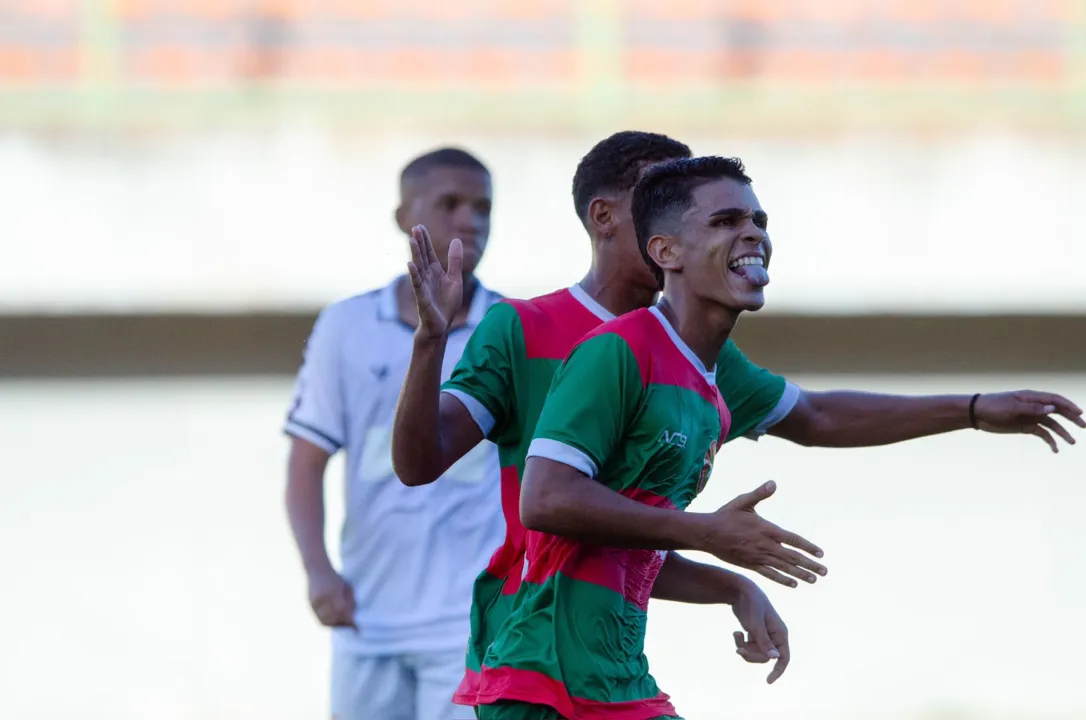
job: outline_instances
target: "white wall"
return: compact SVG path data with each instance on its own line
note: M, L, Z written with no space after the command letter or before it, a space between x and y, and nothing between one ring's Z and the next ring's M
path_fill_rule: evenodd
M391 221L398 169L414 153L454 140L480 153L496 175L496 209L491 249L481 272L488 281L512 294L542 293L576 280L590 258L587 242L570 206L569 183L577 161L597 138L483 137L364 137L297 128L270 135L225 134L158 140L128 136L113 144L88 139L42 142L12 136L0 140L0 311L124 311L312 308L386 280L402 268L407 252ZM894 311L1086 311L1086 142L983 137L927 142L875 137L778 141L688 137L696 152L740 155L746 161L771 222L775 244L769 310L845 312Z

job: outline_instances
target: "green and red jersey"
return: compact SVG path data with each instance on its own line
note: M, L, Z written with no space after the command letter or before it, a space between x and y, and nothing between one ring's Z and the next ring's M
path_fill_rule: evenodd
M570 288L529 300L506 300L494 305L475 330L450 379L443 386L443 390L457 397L467 408L487 438L497 444L502 472L502 501L507 528L505 541L474 583L470 638L467 655L467 673L454 699L460 704L478 705L481 662L500 627L513 610L514 598L521 583L526 546L525 530L519 519L519 489L525 458L554 375L576 343L613 316L576 285ZM730 340L717 361L716 383L733 416L726 441L742 436L755 437L789 413L799 391L780 377L752 364Z
M684 510L706 485L717 450L730 433L731 416L716 386L715 372L706 369L655 307L634 312L600 326L577 345L555 377L527 454L567 464L619 493L649 505ZM604 547L531 531L527 538L527 563L517 605L486 653L477 691L479 704L510 700L551 706L565 717L641 720L677 714L649 673L644 648L647 602L667 552Z

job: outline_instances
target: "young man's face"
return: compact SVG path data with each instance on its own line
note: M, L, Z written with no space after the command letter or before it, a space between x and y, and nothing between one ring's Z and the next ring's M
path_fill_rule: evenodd
M416 225L426 225L439 261L445 266L450 242L456 238L462 239L464 254L463 270L467 274L473 273L485 250L489 236L492 199L490 177L488 173L475 169L455 167L436 167L421 177L406 181L402 191L402 203L396 214L400 228L407 234Z
M761 309L765 301L763 288L769 281L767 270L773 248L767 233L768 218L751 187L730 179L720 179L695 188L693 206L681 217L677 237L685 285L697 296L737 311Z

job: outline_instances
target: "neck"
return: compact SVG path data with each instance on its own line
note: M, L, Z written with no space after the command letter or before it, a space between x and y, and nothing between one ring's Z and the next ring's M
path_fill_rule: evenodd
M587 274L579 283L582 289L608 311L617 316L642 308L650 307L655 299L656 291L625 280L618 272L606 270L595 263Z
M679 336L701 362L710 370L715 366L717 358L730 335L738 319L739 312L712 303L708 303L691 294L682 292L669 292L665 290L664 296L659 300L658 307L671 324ZM674 283L672 278L668 282L669 287Z

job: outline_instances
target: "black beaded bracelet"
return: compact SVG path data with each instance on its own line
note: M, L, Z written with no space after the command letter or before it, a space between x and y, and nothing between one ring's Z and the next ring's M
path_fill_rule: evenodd
M981 393L975 393L972 398L969 405L969 419L971 427L975 429L979 429L975 413L975 407L977 402L981 395Z

